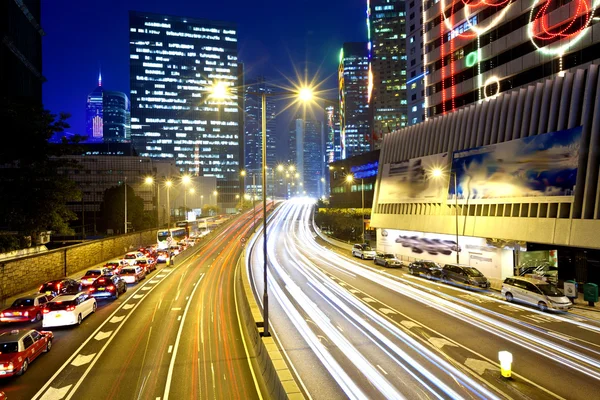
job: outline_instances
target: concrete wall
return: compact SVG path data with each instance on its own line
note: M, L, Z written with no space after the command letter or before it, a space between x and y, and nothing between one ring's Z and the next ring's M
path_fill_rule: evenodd
M7 261L0 262L0 297L3 299L29 290L33 291L43 282L64 277L109 259L121 256L128 251L155 243L157 229L143 231L97 240L49 251L42 254L33 255Z

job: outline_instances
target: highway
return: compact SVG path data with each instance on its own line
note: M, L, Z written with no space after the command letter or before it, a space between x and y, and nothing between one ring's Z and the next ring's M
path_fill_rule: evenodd
M163 266L136 285L131 285L126 293L113 302L99 300L97 312L84 320L82 326L54 330L55 339L52 351L38 358L23 376L0 381L1 388L11 400L26 399L44 400L77 399L260 399L261 381L251 369L241 337L233 294L233 279L244 244L242 240L250 234L252 213L246 213L233 221L210 240L198 244L176 257L174 267ZM41 329L41 323L18 326Z
M594 397L600 384L600 324L596 321L569 313L543 313L534 308L507 302L491 291L476 292L411 275L405 270L375 267L372 261L361 261L319 239L312 228L311 203L298 200L285 203L272 218L268 232L269 282L270 311L272 328L289 361L298 374L309 397L316 399L347 398L444 398L583 399ZM251 264L253 283L258 293L262 293L262 251L253 251ZM498 356L500 350L510 351L514 357L511 379L501 378ZM261 250L262 242L259 237L255 246Z

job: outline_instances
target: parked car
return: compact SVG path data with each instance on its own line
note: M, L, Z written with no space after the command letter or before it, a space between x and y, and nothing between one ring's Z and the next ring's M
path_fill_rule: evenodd
M56 297L51 301L47 303L43 311L43 316L42 325L44 328L49 327L53 327L73 325L80 325L85 317L96 311L97 305L96 300L85 292L68 295L61 295Z
M0 313L0 322L17 322L40 321L42 318L42 311L46 303L52 299L52 296L37 293L32 295L18 298L13 302L11 306Z
M16 330L0 333L0 378L9 377L15 375L22 375L27 371L29 364L44 352L50 351L53 339L53 332L39 331L30 329L24 330Z
M475 268L467 265L451 264L446 264L442 269L442 280L447 283L453 282L455 283L482 288L489 288L490 284L486 277L481 272Z
M571 302L555 284L541 280L527 277L516 276L506 278L503 283L501 292L510 303L513 300L530 304L536 306L542 311L546 311L550 309L566 311L573 307Z
M135 266L126 267L122 269L121 274L121 278L127 283L136 283L145 278L145 272L140 266L134 265Z
M102 298L111 297L117 299L119 295L125 293L127 290L127 284L124 279L116 275L102 275L89 287L88 291L91 296L95 298Z
M419 260L421 261L416 261L409 264L408 268L411 275L418 275L423 274L430 280L434 278L441 279L441 273L442 267L438 263L431 261Z
M367 244L354 244L352 251L352 255L356 257L360 257L362 259L374 259L376 254L376 252Z
M403 263L398 259L397 259L395 255L391 253L376 252L376 256L374 258L374 265L382 265L385 267L396 267L403 268Z
M80 280L82 286L88 286L92 284L98 277L105 274L112 273L112 269L108 268L100 268L102 269L98 269L88 270L85 274Z
M56 280L49 281L41 285L38 292L54 297L63 294L71 294L80 292L81 286L78 281L68 278L64 278Z

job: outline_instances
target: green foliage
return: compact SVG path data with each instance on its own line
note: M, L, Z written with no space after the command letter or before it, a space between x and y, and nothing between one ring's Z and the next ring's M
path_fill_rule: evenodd
M217 215L219 211L219 209L217 206L213 205L204 205L202 208L202 213L201 217L203 217Z
M65 153L65 145L49 145L48 140L54 133L61 132L70 125L66 122L68 114L57 116L38 106L14 104L2 98L0 106L0 120L2 120L5 142L0 148L0 183L3 189L0 193L0 224L10 230L17 231L35 240L38 232L50 230L58 234L72 234L68 221L77 219L75 214L67 208L67 202L79 201L81 194L74 182L59 173L59 168L72 163L55 157Z
M121 185L106 189L104 193L103 202L100 209L102 217L102 228L107 229L111 229L115 232L124 232L125 196L124 187ZM144 206L143 199L135 194L134 189L127 184L127 216L133 230L141 230L150 228L156 226L156 218L154 212L144 212Z
M20 249L21 248L19 238L15 236L11 235L0 235L0 253L4 253L9 252Z
M326 208L319 208L314 217L315 222L320 229L331 234L334 237L341 240L350 241L357 241L361 239L362 231L361 222L362 224L362 218L360 210L354 209ZM370 210L365 209L365 213L370 212Z

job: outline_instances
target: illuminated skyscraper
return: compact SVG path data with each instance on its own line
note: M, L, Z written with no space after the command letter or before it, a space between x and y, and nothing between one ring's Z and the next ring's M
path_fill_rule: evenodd
M125 142L130 140L129 131L129 118L130 110L129 101L125 93L114 91L104 91L103 96L103 140L106 142Z
M290 124L289 147L290 148L288 162L293 165L294 164L299 177L292 181L293 185L289 191L294 195L303 195L315 197L320 197L323 193L323 185L320 180L325 174L323 125L321 121L301 118L295 118Z
M341 158L351 157L371 150L372 140L369 119L368 87L369 77L369 57L368 44L364 42L354 42L352 43L344 43L340 55L340 61L338 75L340 106L339 106L341 121L340 132L342 151Z
M261 96L253 93L273 93L275 89L266 82L264 77L259 77L246 81L245 92L245 122L244 133L245 169L249 175L254 174L261 177L262 159L262 103ZM276 105L272 97L266 97L267 133L267 164L268 168L274 168L276 164L276 140L275 136L276 126ZM269 182L268 193L272 193L273 188L271 182Z
M597 33L598 15L597 2L589 0L559 2L514 0L471 2L457 0L442 2L427 0L423 2L425 84L426 118L447 113L457 108L471 104L482 109L487 106L483 100L490 99L503 92L518 88L522 91L532 92L534 88L540 88L540 93L548 78L558 74L560 81L564 72L598 63L600 51L600 37ZM521 112L535 113L540 106L539 100L528 95L522 104L513 104L513 100L505 100L507 110L517 109L519 124ZM506 120L514 111L503 112L497 120ZM565 79L564 85L569 88L572 83Z
M101 74L99 74L98 85L87 97L86 118L86 133L88 141L102 141L103 137L103 96L104 90L102 86L102 79Z
M424 79L425 75L424 70L423 40L422 7L422 0L407 0L406 18L407 34L406 44L407 64L407 73L406 80L407 90L407 101L408 125L414 125L425 120L424 101Z
M373 121L373 129L374 135L378 140L375 147L379 145L384 135L399 128L407 125L406 70L406 35L405 0L368 0L367 5L369 41L371 45L372 88L370 104Z
M328 164L341 159L340 123L339 107L340 103L338 99L334 100L325 100L324 103L325 139L326 146L325 155L325 163Z
M136 12L131 11L130 17L131 138L141 156L174 159L179 171L201 176L213 176L217 178L218 202L223 211L232 212L237 208L235 196L239 194L240 150L240 101L238 94L237 27L232 23ZM225 100L211 97L211 89L216 85L226 86L227 92Z

